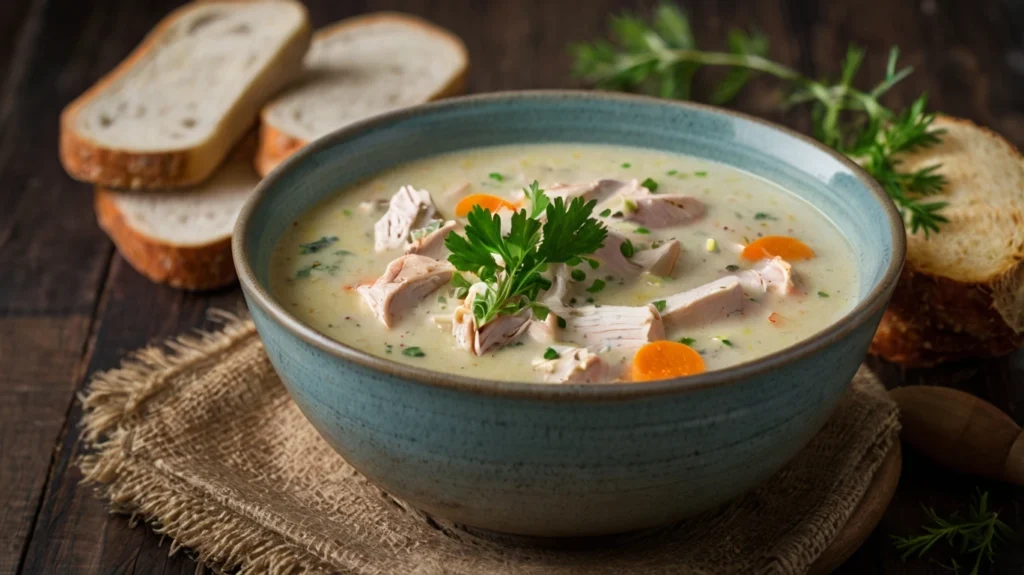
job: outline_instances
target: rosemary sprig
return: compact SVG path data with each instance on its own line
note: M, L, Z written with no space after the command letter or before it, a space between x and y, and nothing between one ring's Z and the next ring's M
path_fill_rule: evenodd
M890 53L885 77L869 91L859 90L852 84L866 56L863 50L851 46L843 60L839 78L833 83L808 78L791 68L767 58L768 40L762 34L732 30L728 37L729 52L704 51L697 47L686 15L674 4L665 2L656 9L650 23L629 14L611 18L609 26L614 43L602 40L572 47L575 60L574 73L600 89L644 92L666 98L691 99L693 79L699 69L706 66L730 67L729 73L710 95L711 103L725 104L734 98L755 74L767 74L784 81L789 91L786 106L806 105L810 107L814 137L859 162L883 187L907 220L912 232L936 233L947 219L939 213L947 203L925 199L940 192L946 184L945 178L936 172L938 165L911 171L902 170L898 154L937 144L944 130L931 128L936 115L926 112L927 97L923 95L905 110L897 112L881 103L880 98L912 72L911 66L897 69L898 49L894 47Z
M978 492L969 508L968 518L960 518L957 512L945 519L939 516L933 508L923 507L931 524L924 527L924 533L906 537L893 536L892 538L898 550L902 551L904 560L912 556L922 557L937 544L944 541L960 554L973 554L973 566L969 575L978 575L983 559L990 563L994 560L996 547L1007 539L1015 538L1016 534L1012 528L999 518L999 513L988 509L988 492ZM952 565L954 571L959 572L959 565L954 559Z

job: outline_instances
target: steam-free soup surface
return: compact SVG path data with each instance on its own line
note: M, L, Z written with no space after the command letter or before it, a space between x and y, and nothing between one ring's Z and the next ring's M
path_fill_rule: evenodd
M440 218L465 223L465 217L455 217L457 203L472 194L491 194L525 206L521 190L537 179L541 188L606 179L643 182L656 195L687 194L704 205L704 214L693 221L666 228L647 227L615 219L618 199L606 199L594 212L612 230L629 237L638 250L675 239L683 248L667 278L648 273L626 279L580 264L565 306L643 306L756 266L741 255L744 247L766 236L792 236L813 250L813 257L792 261L793 289L789 292L745 293L742 310L707 322L687 322L667 329L664 338L686 344L697 351L709 371L741 363L781 349L819 332L851 308L857 297L857 280L851 248L835 227L812 206L767 181L721 165L689 157L627 147L563 144L487 148L444 155L403 165L343 190L300 217L279 241L271 260L271 290L288 311L315 329L343 343L376 356L432 370L489 379L542 382L545 376L535 366L553 346L524 332L507 345L480 355L458 346L449 320L459 301L451 284L439 288L388 328L380 322L354 287L373 282L404 250L375 251L375 225L390 198L404 185L429 192ZM638 348L608 346L593 350L609 368L606 380L630 379L630 364ZM368 208L377 199L381 205Z

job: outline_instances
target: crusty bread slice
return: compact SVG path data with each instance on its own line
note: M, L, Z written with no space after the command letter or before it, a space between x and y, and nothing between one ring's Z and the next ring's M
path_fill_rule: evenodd
M229 284L236 278L231 255L231 236L237 213L260 179L252 167L255 138L247 138L209 181L196 187L158 193L113 190L97 187L95 194L95 208L99 224L111 238L124 258L138 271L152 281L190 290L212 289Z
M260 147L256 161L257 171L264 176L286 158L307 143L348 124L385 112L460 93L464 87L469 61L465 46L461 40L449 32L417 18L395 13L378 13L348 19L316 32L306 62L304 81L264 107L261 114Z
M222 2L189 3L164 18L125 61L62 111L59 157L71 177L108 187L140 189L194 185L207 179L256 120L261 106L297 75L312 35L305 8L296 1Z
M941 213L951 220L927 238L922 234L908 234L907 261L883 325L875 337L871 351L886 358L910 365L929 365L955 359L1005 354L1024 344L1024 156L1002 137L967 120L940 116L935 125L946 130L941 145L906 156L902 168L914 169L938 163L949 182L943 193L933 199L950 203Z

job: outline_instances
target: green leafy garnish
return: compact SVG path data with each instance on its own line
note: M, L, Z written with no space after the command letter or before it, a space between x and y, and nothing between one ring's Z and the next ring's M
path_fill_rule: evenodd
M585 289L588 293L597 293L601 291L605 288L606 284L603 280L599 279L595 279L591 286Z
M646 188L652 192L656 192L658 188L658 183L649 177L642 182L642 186Z
M340 268L340 265L336 264L329 264L325 265L318 261L314 261L313 263L296 271L295 277L301 279L310 277L313 271L325 273L333 276Z
M402 354L408 357L423 357L426 355L420 347L413 346L402 349Z
M688 346L692 346L695 342L696 344L696 338L684 337L680 339L679 338L678 342Z
M560 355L554 348L548 347L545 351L543 356L545 360L549 360L558 359Z
M720 337L715 337L711 339L713 339L728 347L734 347L734 345L729 339Z
M460 274L453 274L451 284L456 288L455 295L456 298L461 300L466 298L468 294L468 290L471 285L472 284Z
M564 318L560 316L556 316L556 322L559 328L564 329L567 327L567 322Z
M641 227L639 227L634 230L635 233L640 234L649 234L650 232L647 228Z
M704 171L697 171L693 174L697 177L706 177L708 174L708 172Z
M319 239L312 242L299 245L301 255L311 254L316 253L339 240L337 236L324 236Z
M586 273L581 270L577 269L573 269L570 274L573 280L580 282L584 281L586 278Z
M819 297L824 298L829 298L830 296L831 295L824 291L818 291L817 294Z
M498 182L502 182L504 180L504 176L500 173L494 172L488 174L489 178Z
M620 251L624 257L629 258L633 256L635 252L635 248L631 241L627 237L620 245Z
M473 311L479 327L499 316L515 314L535 300L541 291L550 287L550 281L541 275L549 264L567 262L594 252L602 246L608 230L597 220L590 217L597 202L575 198L568 205L559 196L545 206L545 222L529 216L524 208L512 215L509 233L502 235L500 218L479 206L474 206L468 215L464 236L452 232L444 240L451 253L447 259L457 270L475 274L488 288L474 299ZM546 197L534 181L529 188L536 201Z
M659 313L664 311L666 307L667 303L666 300L658 300L654 302L653 303L654 307L656 308Z
M757 212L754 217L755 220L777 220L776 217L764 212Z
M550 202L549 199L540 188L537 181L533 181L529 187L523 189L526 197L529 201L531 210L530 217L536 219L545 212Z
M623 168L629 168L631 167L631 163L625 162L626 163L622 163L621 166Z
M677 170L673 169L666 172L666 175L672 176L677 174Z
M600 263L598 260L591 258L585 258L585 260L592 269L597 269L600 267Z
M611 215L611 209L606 209L599 213L600 217L607 217Z
M545 305L534 302L531 305L534 314L539 320L543 321L546 319L550 312L549 308Z
M343 249L339 249L331 253L334 255L345 256L354 255L354 253L348 250Z
M730 264L725 267L726 270L730 272L734 272L739 270L739 266L734 264Z
M698 48L687 15L671 2L663 2L655 11L650 22L629 14L611 18L610 27L613 42L599 41L572 46L576 74L601 89L646 92L666 98L690 99L694 74L705 66L724 66L730 70L711 96L712 103L725 104L734 98L755 74L768 74L784 82L788 95L783 106L809 105L813 137L858 161L882 186L907 220L912 233L922 231L927 236L949 220L940 213L947 203L927 200L944 189L947 182L934 165L910 171L903 169L897 155L937 144L945 131L932 128L935 114L926 112L927 99L924 94L902 111L886 107L879 99L912 73L912 67L897 68L898 48L891 48L884 78L868 91L855 88L853 82L865 58L864 50L851 46L842 62L839 77L830 82L806 77L792 68L767 58L769 44L766 36L732 29L728 36L728 52L705 51ZM695 176L704 177L708 172L698 171Z
M924 527L924 534L905 537L893 536L892 538L898 550L903 552L902 559L912 556L922 557L937 544L944 541L961 554L969 553L973 554L973 566L969 575L978 575L983 559L990 563L994 560L996 547L1007 540L1016 538L1016 533L1010 526L999 518L999 513L988 509L988 492L978 492L969 508L968 517L962 519L956 511L946 519L942 518L932 508L922 507L932 524ZM954 559L954 570L959 571L957 564Z
M342 208L342 213L347 217L351 217L353 213L350 209L344 208L343 210Z

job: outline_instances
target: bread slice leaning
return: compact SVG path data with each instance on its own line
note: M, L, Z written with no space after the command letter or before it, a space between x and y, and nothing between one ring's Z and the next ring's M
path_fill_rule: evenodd
M378 114L457 94L463 90L469 61L465 46L460 39L449 32L417 18L395 13L377 13L348 19L316 32L305 62L306 72L302 82L264 107L261 113L260 144L256 162L257 171L264 176L291 154L309 142L346 125Z
M231 235L237 214L259 180L252 166L254 144L244 145L206 182L196 187L158 193L114 190L98 187L95 192L95 209L99 223L131 266L152 281L190 290L212 289L230 284L236 277L231 254Z
M908 234L907 261L882 325L874 339L871 352L906 365L924 366L962 358L1003 355L1024 344L1024 156L1001 136L961 118L939 117L934 126L947 130L940 145L904 157L902 167L910 170L941 163L940 171L949 181L942 194L931 199L950 203L941 213L950 220L928 238L921 234Z
M256 120L261 106L297 75L312 35L305 8L298 2L277 0L244 2L218 1L187 4L164 18L125 61L64 109L61 117L60 158L67 172L74 178L108 187L142 189L193 185L207 179Z

